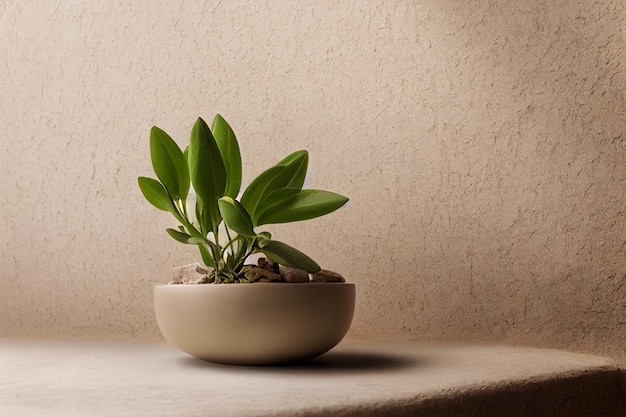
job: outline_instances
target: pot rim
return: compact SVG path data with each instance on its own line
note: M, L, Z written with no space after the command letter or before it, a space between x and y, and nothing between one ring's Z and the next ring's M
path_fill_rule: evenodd
M257 286L294 287L299 287L297 288L308 286L314 287L321 286L355 286L355 283L349 282L308 282L300 283L278 282L256 282L252 283L223 283L217 284L213 283L201 284L155 284L154 287L182 287L186 288L197 287L236 287L243 286L241 287Z

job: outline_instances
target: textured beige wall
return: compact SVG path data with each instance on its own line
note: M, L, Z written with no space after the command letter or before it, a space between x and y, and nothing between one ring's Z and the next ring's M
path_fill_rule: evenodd
M167 282L172 266L196 260L195 250L172 242L163 231L176 223L144 202L136 186L136 176L149 174L148 132L155 123L184 144L195 118L221 112L234 127L244 147L247 180L289 152L307 147L312 155L309 185L348 194L352 202L341 212L290 229L283 226L272 229L282 239L306 251L328 268L340 271L358 285L359 297L353 336L517 343L597 352L626 358L626 271L625 46L626 7L622 1L327 1L127 2L0 0L0 160L2 171L0 186L0 336L58 336L145 339L159 338L151 310L152 284Z

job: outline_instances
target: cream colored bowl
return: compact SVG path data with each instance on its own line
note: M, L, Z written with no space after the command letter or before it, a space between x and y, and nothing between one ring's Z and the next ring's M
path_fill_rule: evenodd
M255 283L251 284L223 284L161 285L155 287L155 308L156 318L161 331L166 340L183 351L198 358L217 363L247 365L277 364L311 359L329 350L339 343L348 331L352 321L355 303L355 285L347 283Z

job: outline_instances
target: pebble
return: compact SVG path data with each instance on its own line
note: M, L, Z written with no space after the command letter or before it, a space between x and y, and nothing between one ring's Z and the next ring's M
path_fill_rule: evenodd
M208 276L210 272L210 270L202 266L198 263L191 264L175 267L172 274L173 275L172 280L169 284L197 284Z
M290 267L282 266L282 264L279 268L279 273L283 280L289 283L302 283L309 282L310 278L309 279L309 274L305 271L301 269Z
M256 266L250 265L246 265L241 271L249 282L280 282L282 277L278 274L266 269Z
M273 272L278 272L278 266L276 263L269 259L262 257L263 258L259 258L257 262L259 267Z
M311 282L345 282L344 278L341 274L331 271L323 269L316 273L311 275Z

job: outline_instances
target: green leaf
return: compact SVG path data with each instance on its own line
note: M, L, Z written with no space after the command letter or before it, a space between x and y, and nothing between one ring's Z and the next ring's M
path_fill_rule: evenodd
M263 207L263 212L258 213L258 218L255 225L282 223L292 222L311 219L333 212L345 204L348 200L348 198L335 193L321 190L301 190L296 193L288 189L286 190L280 190L272 194L269 199L270 203Z
M229 228L242 235L253 237L255 234L250 216L244 207L236 200L230 197L226 196L218 200L219 209L224 221Z
M207 247L200 243L197 245L201 254L201 256L205 265L211 268L214 268L214 263L212 258L207 248Z
M256 220L258 221L261 215L266 212L271 210L280 209L280 207L285 205L292 197L301 192L301 190L297 188L281 188L274 191L261 202L258 206L256 210Z
M192 130L188 153L190 177L198 199L202 200L203 208L203 215L209 216L212 231L216 231L221 220L220 219L217 204L217 200L224 195L226 180L226 173L223 160L216 142L207 124L199 117Z
M204 204L203 200L196 194L195 215L196 222L200 230L202 235L205 236L211 231L215 231L222 219L218 209L217 202L212 205L208 207Z
M171 212L182 223L181 217L172 200L163 185L158 181L154 179L145 177L139 177L138 180L139 187L147 201L160 210Z
M246 189L241 199L241 202L251 215L254 224L257 225L259 212L259 208L265 204L265 200L276 190L288 187L291 188L301 188L306 172L308 164L308 152L303 150L291 154L272 167L260 174Z
M263 231L265 232L260 232L256 237L256 243L259 247L263 247L267 241L271 240L271 235L269 232Z
M187 161L183 155L183 153L175 142L166 132L155 126L151 128L150 141L150 151L152 163L154 171L173 199L186 199L188 194L190 183Z
M308 256L294 248L282 242L272 240L264 241L260 250L271 260L281 265L302 269L310 273L315 273L320 271L320 266Z
M284 187L301 189L304 183L308 167L308 152L305 150L300 150L289 155L279 162L277 165L284 165L288 167L287 173L288 172L290 179L288 183L284 185Z
M240 189L242 177L242 163L239 146L235 135L232 129L226 121L221 115L217 114L214 119L212 125L212 132L223 159L226 173L226 185L224 195L234 198L236 198Z
M280 174L286 169L285 166L277 165L268 169L255 178L249 185L244 192L241 198L241 203L246 209L251 216L254 223L255 212L260 202L265 196L270 194L277 189L282 187L283 180L280 178Z
M174 229L169 228L165 230L172 238L179 242L186 244L191 244L196 245L204 241L203 239L191 236L186 233L178 231Z

